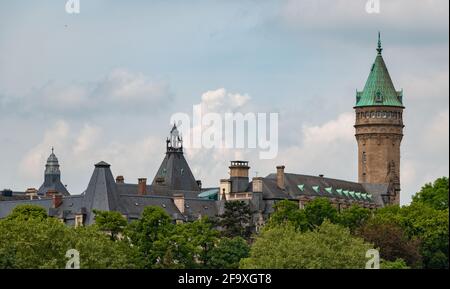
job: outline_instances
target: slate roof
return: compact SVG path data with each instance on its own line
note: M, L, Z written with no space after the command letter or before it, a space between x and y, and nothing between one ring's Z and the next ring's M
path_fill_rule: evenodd
M381 41L379 37L379 43L377 49L378 53L367 80L363 91L359 92L357 90L356 103L355 107L376 106L388 106L403 107L402 99L403 95L403 91L396 91L393 83L383 58L382 55Z
M378 204L380 204L378 198L375 194L379 195L380 192L387 193L387 187L383 185L370 186L366 186L360 183L323 177L297 174L285 173L285 190L280 189L277 185L276 180L276 174L271 174L264 178L263 179L263 199L298 199L298 197L303 195L319 197L329 197L348 200L363 201ZM368 198L370 194L372 198Z
M52 152L48 158L45 167L44 179L44 183L40 187L38 191L38 195L46 195L50 191L56 191L61 194L65 196L69 196L70 195L65 186L61 182L61 174L60 169L59 162L52 148Z
M156 193L161 190L178 190L197 191L201 191L196 181L184 156L182 151L167 151L166 155L161 164L158 170L156 175L153 180L152 185L153 191Z
M83 199L83 205L81 205L87 209L88 214L87 218L89 223L93 223L94 214L91 213L93 209L96 209L106 211L115 211L119 209L118 200L118 192L116 184L108 163L103 161L96 164L88 186L84 194Z

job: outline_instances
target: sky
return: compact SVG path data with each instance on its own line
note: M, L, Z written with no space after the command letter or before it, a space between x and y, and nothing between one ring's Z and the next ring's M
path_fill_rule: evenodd
M22 191L31 187L38 188L43 181L45 163L53 145L60 162L63 182L72 194L82 193L87 186L96 162L109 162L114 175L123 175L126 182L136 183L139 177L153 178L165 154L165 141L171 127L170 118L174 113L192 114L192 105L200 104L214 112L263 112L279 114L279 150L276 159L262 160L257 149L185 149L185 155L196 178L202 180L204 186L218 186L220 178L227 178L229 161L237 159L250 161L250 176L264 176L275 171L277 165L285 164L287 172L315 175L357 181L357 149L353 126L356 89L362 90L376 55L377 33L381 30L384 58L397 90L404 89L404 134L401 159L401 204L407 204L422 185L449 174L449 2L445 0L380 0L380 13L366 13L366 0L154 0L80 0L80 14L68 14L65 9L66 0L12 1L0 0L0 187Z

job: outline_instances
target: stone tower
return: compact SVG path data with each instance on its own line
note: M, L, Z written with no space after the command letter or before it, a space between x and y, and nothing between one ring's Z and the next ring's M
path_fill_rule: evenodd
M403 91L396 91L382 56L382 50L380 35L379 33L378 40L377 56L371 70L363 91L356 93L356 103L355 107L356 119L355 127L358 146L358 178L360 183L379 184L383 184L387 183L391 185L392 191L388 197L389 204L399 204L400 198L400 147L403 135Z

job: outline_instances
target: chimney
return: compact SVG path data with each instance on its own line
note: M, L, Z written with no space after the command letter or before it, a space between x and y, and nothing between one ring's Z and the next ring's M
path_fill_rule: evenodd
M47 191L46 194L47 197L51 197L59 193L56 191L57 190L51 189Z
M145 178L139 178L138 181L138 194L141 195L146 195L147 193L147 179Z
M277 166L277 175L276 177L277 181L277 185L280 189L284 190L285 188L285 175L284 171L285 167L284 165L282 166Z
M29 198L30 196L30 200L33 200L36 196L37 198L37 194L38 190L34 188L28 188L25 192L25 193Z
M185 210L185 199L183 194L174 194L173 196L173 200L175 205L182 214L184 214Z
M119 184L124 184L124 177L121 175L120 175L116 177L116 183Z
M230 171L231 191L233 193L244 192L247 190L249 183L249 170L248 161L231 161L231 165L229 167Z
M8 189L4 189L1 193L3 193L0 195L7 197L12 197L13 193L12 190Z
M61 205L63 201L63 197L62 194L53 194L52 197L52 208L57 208Z
M263 178L261 177L254 177L252 180L252 192L257 193L262 193L263 191Z
M319 177L322 178L325 176L323 174L319 174Z
M199 188L201 189L202 187L202 181L200 180L196 180L196 182Z

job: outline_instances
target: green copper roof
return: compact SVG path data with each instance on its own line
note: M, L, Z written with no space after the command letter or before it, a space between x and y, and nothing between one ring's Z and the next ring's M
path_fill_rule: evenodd
M403 91L396 91L382 56L382 51L380 35L379 33L378 47L377 50L378 52L363 91L356 93L356 107L375 106L392 106L403 107L402 99L403 95Z
M319 186L314 186L312 187L315 192L318 193L319 191Z
M342 189L337 189L336 192L340 195L342 196L343 194L342 190L343 191Z
M304 184L300 184L299 186L298 184L298 188L302 191L304 191Z

